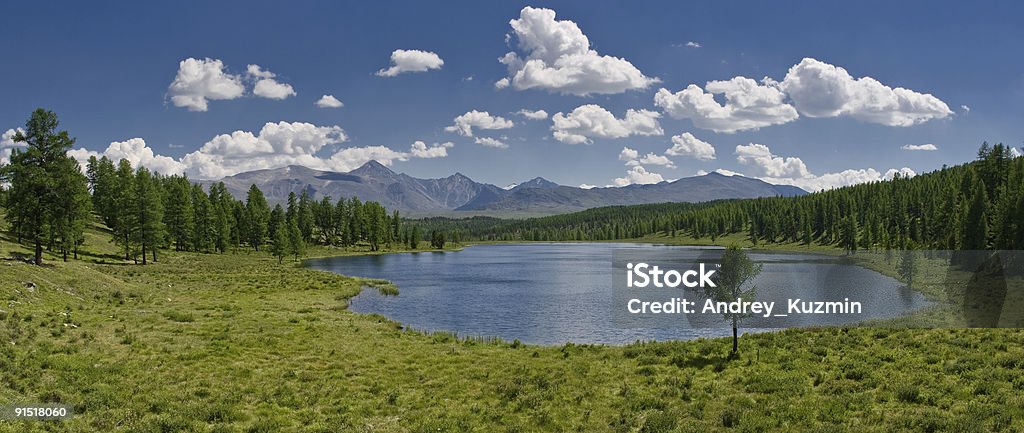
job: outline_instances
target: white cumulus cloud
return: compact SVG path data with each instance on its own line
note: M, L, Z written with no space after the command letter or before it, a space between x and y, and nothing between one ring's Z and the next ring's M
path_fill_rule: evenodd
M474 143L482 145L486 147L490 147L502 149L508 148L508 145L504 142L498 139L489 137L477 137L474 139Z
M689 156L702 161L714 160L716 158L715 149L710 143L700 140L687 131L681 134L673 136L671 140L673 144L665 153L672 156Z
M675 93L663 88L656 93L654 100L656 105L671 117L691 120L696 127L720 132L729 133L791 122L801 115L809 117L849 117L863 121L897 127L905 127L948 117L953 114L945 102L930 94L916 92L902 87L889 87L870 77L854 78L846 69L811 58L804 58L801 62L791 67L781 82L765 77L759 82L747 77L736 77L726 81L709 81L703 89L694 83ZM724 95L724 104L715 100L715 95Z
M654 97L655 104L673 118L690 119L696 127L726 133L759 128L767 126L786 123L797 119L799 115L794 107L785 102L785 96L776 83L767 77L760 82L744 77L736 77L727 81L709 81L703 89L693 84L678 92L674 93L664 88L659 89ZM716 94L723 94L726 102L722 105L714 99Z
M735 152L738 161L742 164L753 166L761 171L765 176L774 177L805 177L811 175L805 164L799 157L782 157L772 154L767 145L751 143L747 145L736 145Z
M454 147L454 143L450 142L439 143L429 146L424 141L415 141L410 148L410 156L417 158L438 158L447 156L447 149Z
M518 42L518 47L522 54L512 51L499 58L500 62L508 67L509 76L495 83L496 88L512 87L518 90L541 89L558 93L580 95L622 93L629 90L644 89L660 80L646 76L626 59L600 54L591 48L589 39L572 20L556 20L555 10L532 7L522 8L519 18L510 21L512 31Z
M624 147L620 153L618 159L621 161L627 162L635 160L639 157L639 152L636 150L628 147Z
M428 145L422 141L413 142L408 151L398 151L383 145L342 148L329 155L321 155L327 146L344 142L348 139L344 131L339 126L319 126L302 122L282 122L267 122L258 133L240 130L216 136L195 151L187 154L181 160L155 154L140 137L120 142L113 142L101 153L82 148L69 151L83 166L90 156L106 156L116 161L126 159L136 166L142 165L165 174L184 173L195 179L217 179L252 170L278 168L290 165L299 165L315 169L344 172L354 169L373 159L389 167L396 161L407 161L413 158L445 158L454 144L450 142Z
M445 130L449 132L456 132L462 136L473 137L473 128L488 130L494 130L507 129L513 127L514 123L499 116L493 116L488 113L490 112L473 110L456 117L453 121L453 125L446 127Z
M424 72L434 69L439 69L443 66L444 62L436 53L428 51L397 49L391 55L391 67L376 71L376 75L383 77L393 77L399 74L409 72Z
M532 120L543 120L548 117L548 113L544 109L537 110L521 109L515 113Z
M891 88L870 77L854 78L846 69L811 58L806 58L791 68L779 86L787 94L801 114L811 117L827 117L848 116L863 121L891 126L905 127L936 119L945 118L953 114L945 102L930 94L920 93L900 87Z
M348 140L345 132L339 126L319 126L303 122L290 122L266 123L258 133L238 130L231 133L218 135L206 143L197 151L187 154L182 160L187 168L186 172L193 177L205 179L219 178L257 169L275 168L294 164L319 169L329 168L324 161L315 155L328 144L336 144Z
M282 100L297 94L291 85L278 82L275 78L277 75L267 70L263 70L259 65L251 64L247 66L247 73L250 78L256 81L253 90L254 95L264 98Z
M228 100L241 97L244 92L244 86L240 76L226 73L224 65L221 60L207 58L203 59L188 58L179 62L179 68L175 78L168 88L168 93L173 104L178 107L184 107L191 111L208 111L208 100Z
M100 158L105 156L116 163L123 159L128 160L133 167L143 166L150 170L166 175L180 174L184 172L184 165L179 161L171 157L158 155L147 145L144 139L136 137L123 141L112 141L103 152L96 152L82 148L70 150L68 154L78 160L81 168L85 170L88 159L93 156Z
M820 175L814 175L799 157L784 157L773 154L767 146L753 143L748 145L740 145L736 147L737 160L742 164L753 167L758 173L757 178L770 183L777 184L794 185L809 191L816 191L863 183L891 179L898 174L904 177L910 177L917 174L911 169L906 167L898 169L890 169L882 173L873 168L857 169L848 169L837 172L831 172Z
M675 164L667 157L663 155L658 155L654 153L648 153L641 157L638 151L625 146L618 156L619 160L624 161L627 166L648 165L654 165L663 166L669 168L675 168Z
M656 135L663 135L663 131L658 121L660 114L649 110L628 110L624 118L618 119L610 112L598 105L592 104L587 104L578 107L568 114L558 113L552 116L553 124L551 128L556 139L564 143L571 144L591 143L593 138L622 138L635 135L649 136Z
M613 181L613 185L619 187L635 184L655 184L664 181L664 179L661 174L647 171L643 166L637 165L629 168L625 176L621 178L615 178Z
M922 145L909 144L901 146L901 150L914 151L934 151L938 150L938 146L928 143L930 144L920 144Z
M344 106L342 102L332 95L324 94L320 99L316 101L315 106L322 108L340 108Z

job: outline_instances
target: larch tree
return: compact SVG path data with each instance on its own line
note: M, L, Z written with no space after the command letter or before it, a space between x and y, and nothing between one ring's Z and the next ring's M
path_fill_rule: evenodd
M81 237L80 233L85 224L79 221L89 214L75 209L71 215L63 214L71 207L80 207L81 191L86 189L86 178L81 176L77 162L66 154L75 141L67 132L57 130L59 123L55 113L40 108L34 111L26 123L24 131L17 131L13 138L15 143L24 143L27 147L13 149L9 163L0 170L0 179L10 184L10 189L6 194L6 204L9 216L17 225L15 229L21 239L27 239L33 246L35 264L43 265L43 247L57 230L64 231L67 238L75 242Z
M245 206L248 225L247 240L252 248L259 252L259 247L263 244L268 235L269 209L266 199L263 193L256 185L252 185L248 191Z
M165 227L163 221L164 208L161 190L158 184L159 178L143 166L136 169L135 186L138 243L141 249L142 265L147 264L147 252L152 255L153 261L157 262L157 251L160 246L165 235Z
M738 245L731 245L725 251L721 259L721 266L715 276L715 284L702 287L702 296L715 302L734 302L741 298L745 301L754 301L756 294L756 286L746 287L760 272L763 266L754 263ZM733 337L732 352L734 356L738 351L738 326L741 320L747 316L746 314L729 312L726 308L722 315L731 324Z

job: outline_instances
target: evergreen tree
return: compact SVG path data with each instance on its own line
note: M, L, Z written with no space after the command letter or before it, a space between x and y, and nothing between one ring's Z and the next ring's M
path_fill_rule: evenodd
M431 239L430 241L432 248L439 249L443 249L446 243L446 237L444 231L434 230L431 233Z
M855 215L848 215L843 220L841 226L840 243L844 249L849 253L855 253L858 248L858 227L856 217Z
M288 224L296 220L298 212L298 208L297 197L294 191L290 192L287 200L287 204L285 218Z
M98 159L94 156L91 156L87 165L87 175L92 194L93 208L96 213L99 214L103 221L108 227L113 228L115 224L117 210L114 202L117 192L115 189L116 175L116 168L112 160L104 156Z
M300 259L305 253L305 240L298 225L298 219L296 218L288 223L288 250L290 254L294 256L296 260Z
M142 265L147 264L147 252L152 253L153 261L157 261L157 250L165 234L165 227L163 223L163 202L157 178L145 167L140 167L136 170L135 181L137 226L138 243L141 249Z
M351 240L351 244L355 245L357 243L361 240L365 239L365 215L364 217L362 202L356 197L352 197L349 207L350 214L349 219L349 227L348 234Z
M962 230L963 236L961 244L961 248L965 250L981 250L987 247L988 230L987 197L984 184L980 177L974 174L974 170L970 170L964 182L969 184L969 199L965 200L970 204L967 208Z
M14 142L26 144L24 149L14 149L10 157L10 163L0 168L0 180L10 184L10 190L5 193L8 216L16 222L19 239L26 239L34 246L34 264L43 265L43 246L58 226L64 235L75 242L81 237L80 231L85 225L80 219L88 212L81 212L80 190L85 188L86 179L75 175L70 172L79 170L78 164L66 154L75 142L66 131L56 131L59 124L56 114L40 108L34 111L26 123L24 132L19 130L13 138ZM71 215L62 214L70 208L74 208ZM61 194L72 194L62 198Z
M284 208L280 204L276 204L270 214L268 222L268 234L271 239L277 239L277 231L287 231L286 222L286 216Z
M420 232L418 226L413 226L410 236L409 241L409 245L410 249L417 249L420 241Z
M73 158L67 157L57 161L55 173L55 201L52 205L55 213L51 217L52 234L64 261L68 260L69 253L74 253L74 258L78 259L78 248L84 241L84 231L91 217L92 204L87 185L87 178L81 174L79 164Z
M307 189L304 189L299 198L297 215L299 228L305 242L309 242L312 240L312 236L314 221L312 209L313 202L312 198L309 194Z
M165 192L164 197L166 198L164 220L168 235L176 251L182 251L190 248L193 243L195 228L192 194L191 195L192 185L185 176L172 176L165 178Z
M715 276L715 284L702 288L702 296L715 302L734 302L741 298L745 301L754 301L756 292L756 287L745 288L750 281L760 273L762 266L751 261L745 252L738 245L731 245L726 249L721 259L721 266ZM732 352L734 356L738 351L738 323L748 315L741 313L733 313L726 311L721 313L727 321L731 322L733 333L733 341Z
M391 219L391 225L392 223L391 232L392 230L391 238L396 241L398 241L401 233L400 224L401 218L398 210L396 208L393 212Z
M193 247L195 251L209 252L214 247L217 235L216 228L215 214L212 203L200 184L196 184L191 187L191 206L193 213L193 233L192 235Z
M114 242L125 251L125 260L130 260L134 256L138 238L138 224L136 176L129 161L122 159L118 163L115 175L113 191L111 202L113 219L112 229Z
M210 186L209 200L212 208L212 218L214 234L214 245L217 251L221 253L226 252L231 243L231 235L233 228L233 199L227 191L226 187L222 182L218 182Z
M268 236L269 210L267 202L263 193L256 185L252 185L248 191L245 205L247 228L246 236L250 246L255 250L259 252L259 247L263 245Z
M367 229L367 240L370 244L372 251L379 251L381 244L386 243L386 237L390 229L386 221L386 212L382 206L375 202L367 202L363 209L367 216L369 223Z
M288 252L288 241L287 230L282 228L281 230L277 230L274 237L272 239L271 248L271 252L273 256L278 258L279 263L283 262L283 258Z
M902 280L907 283L907 287L913 287L914 278L917 272L917 261L916 252L912 250L904 250L901 254L897 269L897 272Z

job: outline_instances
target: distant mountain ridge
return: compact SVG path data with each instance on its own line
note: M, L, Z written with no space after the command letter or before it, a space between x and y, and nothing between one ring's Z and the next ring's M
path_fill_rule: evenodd
M389 209L396 209L403 212L424 213L448 211L464 212L497 211L503 212L560 213L604 206L670 202L694 202L724 199L803 195L807 192L794 186L768 184L760 180L738 176L727 176L716 173L647 185L585 189L561 185L538 177L506 189L491 184L479 183L460 173L437 179L422 179L395 172L376 161L371 161L347 173L316 170L296 165L275 169L256 170L227 177L221 180L236 198L243 199L250 186L254 184L262 190L270 203L284 203L291 192L298 194L307 189L317 200L327 195L335 200L341 197L377 201Z

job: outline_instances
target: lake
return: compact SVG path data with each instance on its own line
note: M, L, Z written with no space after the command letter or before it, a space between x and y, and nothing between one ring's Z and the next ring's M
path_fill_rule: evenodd
M362 313L378 313L415 329L452 331L461 336L490 336L536 344L588 343L623 344L641 340L678 340L732 335L728 326L626 327L613 321L613 256L635 254L677 257L681 260L695 260L721 251L707 248L615 243L532 243L471 246L459 252L426 252L310 259L305 262L307 267L347 275L387 279L399 286L399 296L385 296L372 289L364 290L351 300L350 310ZM750 252L750 258L764 267L755 280L759 300L784 293L805 298L856 299L864 302L864 314L853 317L813 315L789 318L785 326L841 325L867 319L897 317L927 305L925 298L892 278L827 256L796 253ZM741 332L762 331L766 329L741 326Z

